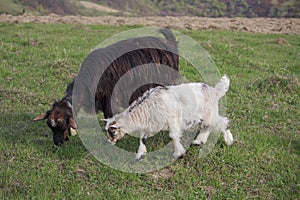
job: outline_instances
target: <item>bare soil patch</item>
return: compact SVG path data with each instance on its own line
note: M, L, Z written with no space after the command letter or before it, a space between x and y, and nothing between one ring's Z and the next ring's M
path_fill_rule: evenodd
M167 166L166 168L153 172L152 177L156 180L158 180L164 178L169 178L173 176L174 176L174 172L172 172Z
M88 17L82 16L61 16L53 14L46 16L36 16L25 13L24 15L14 16L4 14L0 15L0 22L19 23L56 23L79 24L90 24L113 25L119 26L120 25L139 25L161 27L176 29L205 30L230 30L247 32L258 33L271 33L294 34L300 34L300 18L214 18L192 17L152 17L133 17L111 16Z
M109 8L104 6L101 6L101 5L86 1L79 1L80 4L85 7L89 9L93 9L106 12L115 13L119 13L119 11L114 9Z

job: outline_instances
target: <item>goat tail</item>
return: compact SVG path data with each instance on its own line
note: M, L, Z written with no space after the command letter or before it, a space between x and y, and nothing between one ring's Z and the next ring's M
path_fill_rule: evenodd
M218 99L219 99L224 96L226 92L227 92L229 88L230 82L229 77L228 79L227 75L223 75L219 81L216 85L215 87L216 91L216 95Z
M167 41L166 43L170 46L176 49L177 49L177 42L175 37L171 30L167 29L161 29L157 31L159 32L165 37Z

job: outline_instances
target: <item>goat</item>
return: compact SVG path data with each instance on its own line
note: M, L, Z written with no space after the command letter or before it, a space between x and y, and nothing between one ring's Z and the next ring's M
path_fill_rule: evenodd
M140 143L136 157L136 161L142 158L146 152L146 138L162 130L169 130L169 136L173 141L175 148L173 156L177 158L181 157L185 153L185 149L180 142L183 132L189 129L192 125L200 124L204 127L196 138L192 143L196 145L207 142L207 138L212 130L222 131L227 146L233 144L233 138L229 128L229 120L225 117L219 116L218 101L228 90L230 80L225 74L218 82L215 87L211 87L203 83L187 83L164 87L159 86L148 91L141 97L132 103L127 109L111 118L105 119L106 123L105 128L107 132L108 142L114 144L126 134L136 132L140 132Z
M92 65L93 70L97 68L102 70L103 66L108 66L103 73L102 76L96 74L91 70L91 76L89 78L97 80L96 87L96 91L90 92L90 85L81 85L83 93L80 96L80 102L85 102L92 101L92 99L86 99L91 95L95 96L95 107L91 107L92 103L89 105L85 105L84 109L91 114L93 110L97 112L103 111L105 117L112 117L112 107L117 105L111 105L111 98L113 89L120 77L132 69L141 65L152 63L156 71L156 76L166 84L171 84L178 76L178 74L166 74L160 73L160 65L168 66L178 73L178 66L179 58L177 44L173 33L167 29L161 29L159 33L162 33L166 40L156 37L150 36L123 40L106 47L97 49L91 52L83 62L80 70L90 70ZM53 132L53 140L55 145L61 145L68 140L68 137L77 127L76 123L73 117L72 108L72 98L74 85L76 78L68 85L65 94L62 100L54 102L51 109L45 113L38 116L33 120L36 121L47 119L47 124ZM120 94L119 98L126 94L131 96L129 104L143 94L146 90L160 84L150 83L137 89L132 95L130 94L125 90L119 92ZM107 58L118 54L121 49L129 50L125 54L121 55L111 62L107 61ZM128 101L126 105L122 105L124 108L128 106Z

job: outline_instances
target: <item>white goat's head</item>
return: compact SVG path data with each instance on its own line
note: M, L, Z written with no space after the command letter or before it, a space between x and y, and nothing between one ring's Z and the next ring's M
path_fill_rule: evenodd
M115 118L116 117L111 117L113 118L105 119L104 120L106 123L105 129L107 132L108 142L110 142L112 144L116 144L117 140L118 140L124 137L126 133L122 131L120 126L118 124Z

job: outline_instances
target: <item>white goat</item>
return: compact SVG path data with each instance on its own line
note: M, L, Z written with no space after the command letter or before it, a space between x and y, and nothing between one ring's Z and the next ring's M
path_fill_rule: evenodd
M178 159L186 152L180 141L183 131L187 130L193 125L201 123L203 128L193 143L198 145L202 143L206 143L209 135L212 130L222 131L227 146L233 144L233 138L229 128L229 120L219 115L218 110L218 102L221 97L225 95L229 87L229 79L225 74L214 88L202 83L189 83L172 86L154 88L144 93L144 95L131 104L125 111L106 120L106 129L108 133L109 142L114 144L126 134L140 131L140 144L136 158L138 160L142 158L147 151L145 146L146 142L146 138L162 130L169 130L169 137L173 139L175 150L173 156Z

